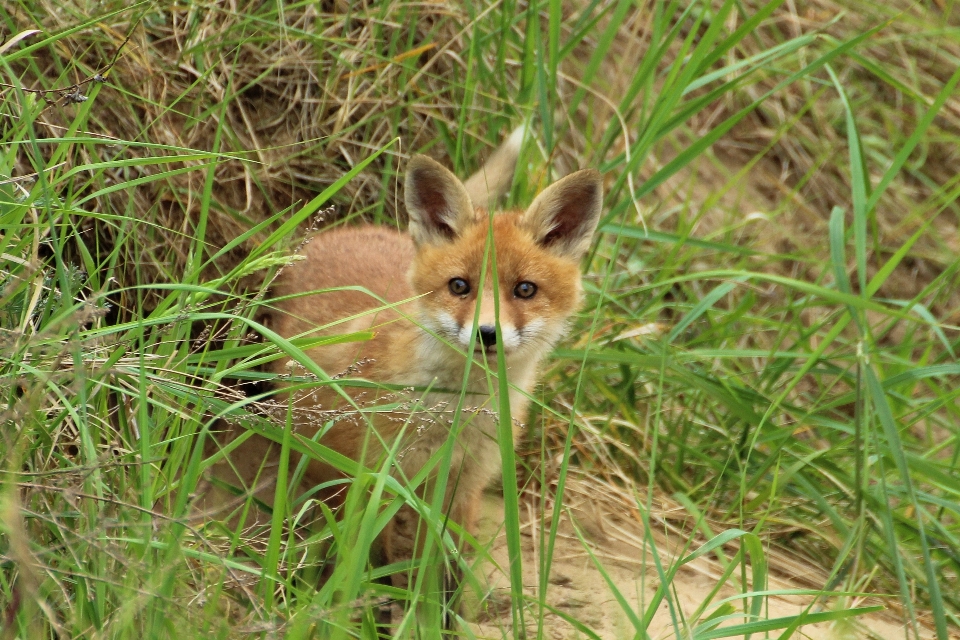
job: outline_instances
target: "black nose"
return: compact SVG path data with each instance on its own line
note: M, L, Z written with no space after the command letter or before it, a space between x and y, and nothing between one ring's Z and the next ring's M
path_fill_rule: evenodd
M494 326L486 325L481 325L478 332L480 341L484 347L488 347L496 345L496 331Z

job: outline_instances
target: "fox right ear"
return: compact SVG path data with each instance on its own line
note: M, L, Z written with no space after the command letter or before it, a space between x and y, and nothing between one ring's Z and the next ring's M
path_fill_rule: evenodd
M570 174L547 187L534 201L520 219L525 227L532 232L538 244L559 256L578 261L589 248L601 214L603 197L603 182L601 174L597 170L587 169Z
M416 245L448 241L458 237L474 218L474 210L469 195L460 180L451 172L434 160L422 155L414 155L408 163L405 180L405 204L410 219L409 230Z

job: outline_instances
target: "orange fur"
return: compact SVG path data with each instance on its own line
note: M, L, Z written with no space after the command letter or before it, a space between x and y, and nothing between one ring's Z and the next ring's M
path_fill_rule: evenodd
M322 437L321 443L349 457L375 467L383 460L385 446L398 446L397 472L410 479L447 440L452 424L457 426L446 506L451 517L473 532L481 491L501 470L496 433L496 357L501 350L512 389L509 401L515 418L524 416L539 364L559 339L581 300L579 260L589 244L600 214L603 187L597 171L580 171L550 186L525 212L511 211L489 216L485 208L475 208L464 185L440 164L416 155L407 167L406 202L411 221L409 234L372 226L343 228L318 234L303 250L304 259L285 269L274 286L279 301L269 322L282 337L336 334L374 329L373 340L316 347L306 354L331 376L349 370L350 376L416 388L413 399L418 409L367 417L346 410ZM384 543L389 561L410 557L418 543L416 515L409 509L401 509L386 533ZM344 409L348 404L327 385L293 398L298 408ZM484 168L502 190L507 162L511 176L517 152L502 149L493 156L498 166ZM304 481L314 486L339 476L330 467L312 460ZM301 411L293 413L297 430L311 437L321 427ZM377 400L377 392L346 389L361 406ZM496 255L500 318L495 313L494 275L488 238ZM479 327L473 363L468 379L464 379L470 340ZM485 181L476 175L470 180L473 197L494 199L481 188ZM452 290L453 279L461 279L470 289L461 295ZM272 364L273 372L289 373L288 358ZM527 298L517 293L522 285L535 284L535 293ZM497 319L501 330L501 344L490 344ZM462 391L466 391L465 410L453 416ZM361 287L370 292L333 289L338 287ZM486 279L480 280L486 259Z

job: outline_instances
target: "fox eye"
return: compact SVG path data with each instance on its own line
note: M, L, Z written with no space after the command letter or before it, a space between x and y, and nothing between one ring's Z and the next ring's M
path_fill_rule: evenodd
M514 289L514 295L519 298L527 299L533 297L537 291L537 285L528 281L525 281L518 283Z
M464 278L453 278L448 282L449 290L455 295L461 296L466 295L470 292L470 285Z

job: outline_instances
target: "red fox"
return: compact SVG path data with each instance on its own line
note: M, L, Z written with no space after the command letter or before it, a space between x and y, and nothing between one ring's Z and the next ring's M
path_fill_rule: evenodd
M525 211L506 211L490 216L486 208L511 182L523 131L518 129L481 170L464 184L436 161L417 154L408 161L405 178L405 204L409 219L409 233L376 226L347 227L317 234L304 248L304 259L285 269L275 282L276 306L268 324L284 338L373 330L372 340L320 346L306 352L330 376L339 373L420 390L414 411L360 415L328 386L295 396L294 428L310 438L325 427L320 443L375 469L387 449L395 449L398 474L411 479L446 442L452 425L457 426L445 507L450 518L472 533L475 529L482 490L501 470L497 434L496 361L499 352L505 360L513 416L522 418L542 360L564 333L568 320L581 303L580 260L590 245L601 211L603 188L599 171L580 170L548 186ZM418 521L413 509L403 508L383 534L383 549L389 563L410 558L418 544ZM314 460L308 467L304 483L315 486L341 477L333 469ZM310 419L308 408L344 408L331 427ZM291 363L286 357L272 365L273 372L290 374ZM344 387L360 405L370 400L355 388ZM495 251L497 273L493 271L488 249ZM498 281L499 305L494 298L494 277ZM461 394L465 399L455 417ZM466 376L468 357L474 360ZM514 441L520 431L515 420Z

